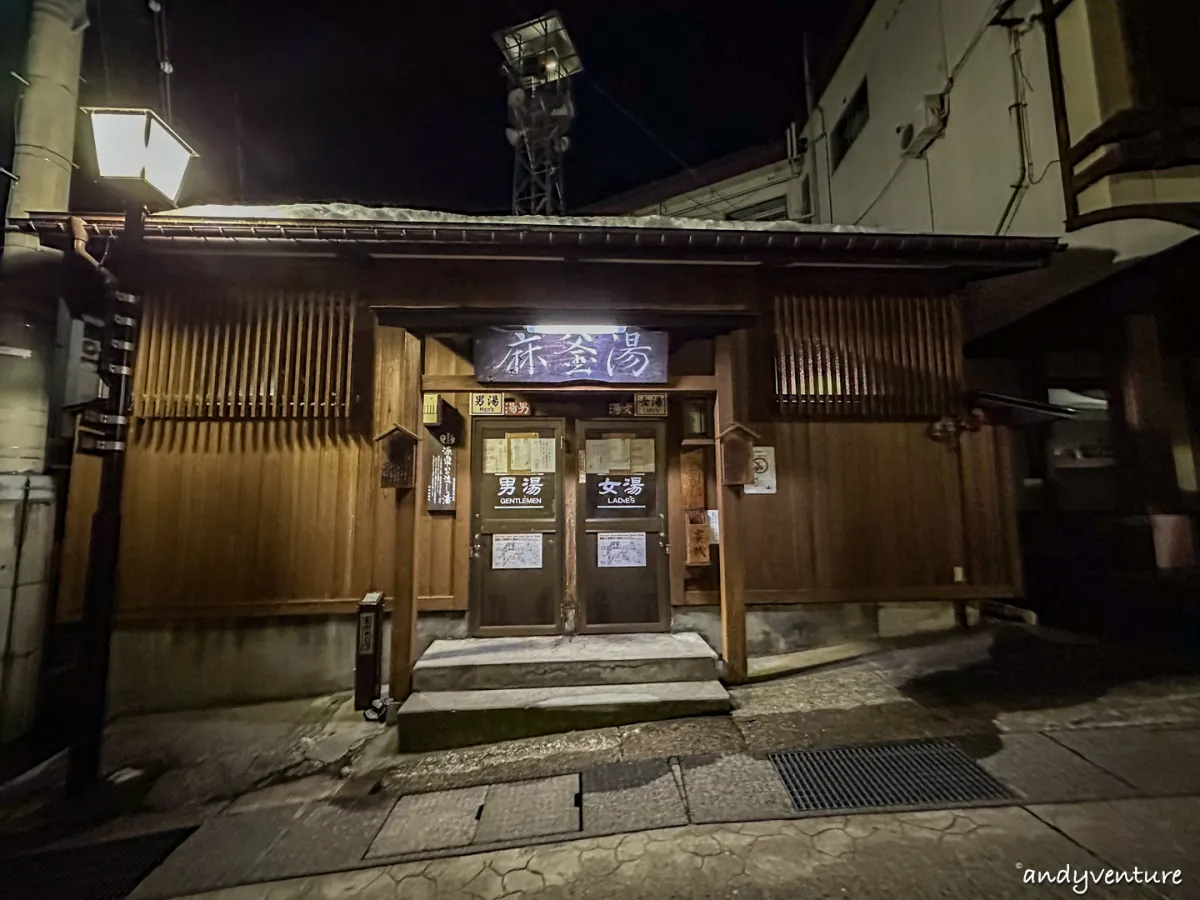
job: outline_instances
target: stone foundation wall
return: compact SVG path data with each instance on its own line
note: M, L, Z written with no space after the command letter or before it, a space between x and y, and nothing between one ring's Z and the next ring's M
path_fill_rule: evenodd
M752 606L747 609L747 651L749 656L767 656L879 637L895 637L917 633L952 629L956 627L954 603L941 601L926 602L799 604L780 606ZM721 642L719 606L699 606L695 607L678 607L673 610L672 630L698 632L719 654Z
M355 617L351 615L199 622L167 626L119 628L113 635L110 681L110 715L261 702L327 694L354 688ZM464 613L423 613L418 620L418 652L422 652L438 637L466 637L466 618ZM384 675L387 679L390 651L390 623L385 621L383 632Z
M235 620L119 628L113 637L110 683L110 715L282 700L352 690L355 642L355 616L354 615ZM944 602L915 603L811 604L749 608L747 616L748 654L766 656L860 640L950 629L956 626L953 603ZM718 606L674 608L672 630L698 632L715 650L720 651L720 615ZM466 613L423 612L418 619L418 653L422 653L435 639L467 637ZM389 664L390 624L385 621L383 633L385 679Z

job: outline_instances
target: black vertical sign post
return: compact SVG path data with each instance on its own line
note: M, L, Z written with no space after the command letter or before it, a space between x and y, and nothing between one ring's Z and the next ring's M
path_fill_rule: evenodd
M103 457L98 504L92 519L88 565L85 585L77 687L74 700L77 706L68 725L71 740L67 789L75 794L99 782L104 729L107 716L107 689L111 636L115 610L122 515L121 507L128 426L132 410L132 380L141 300L136 278L144 225L145 208L131 204L126 211L123 233L118 248L119 282L101 268L98 273L105 279L105 321L99 368L101 395L95 404L84 410L79 436L79 451Z
M382 592L374 592L366 595L359 604L357 612L354 706L355 710L369 710L380 696L382 673L382 647L379 625L383 610Z

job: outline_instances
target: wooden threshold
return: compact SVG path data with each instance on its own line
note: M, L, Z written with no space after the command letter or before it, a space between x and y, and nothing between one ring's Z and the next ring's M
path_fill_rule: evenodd
M455 595L423 595L418 598L417 607L419 612L428 611L467 611L467 605L465 601L460 601Z
M1021 591L1013 585L958 585L915 587L831 588L788 590L746 590L746 602L748 606L813 604L834 604L900 602L946 602L994 599L1009 599L1022 597ZM677 607L718 605L720 601L719 591L687 591L683 596L683 602L672 604Z
M117 611L117 621L119 625L135 626L194 621L207 621L219 619L255 619L277 617L306 617L328 615L354 615L357 611L359 598L347 599L279 601L256 604L239 604L219 606L139 609ZM385 612L391 612L391 598L385 596Z
M783 605L813 603L859 603L945 601L1010 598L1020 595L1012 585L938 585L934 586L805 589L801 590L747 590L747 603L754 605Z

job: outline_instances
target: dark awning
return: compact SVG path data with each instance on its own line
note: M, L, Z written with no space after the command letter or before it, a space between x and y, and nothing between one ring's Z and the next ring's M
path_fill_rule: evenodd
M968 391L965 396L968 408L985 410L990 423L1011 427L1030 426L1054 421L1075 418L1077 411L1069 407L984 391Z

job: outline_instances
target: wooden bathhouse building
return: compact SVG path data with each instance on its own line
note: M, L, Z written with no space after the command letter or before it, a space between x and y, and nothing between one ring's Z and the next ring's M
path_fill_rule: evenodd
M707 222L653 218L490 218L336 205L196 208L148 218L138 267L143 304L134 378L110 693L113 712L302 696L352 685L358 604L365 594L382 591L387 612L385 679L397 701L410 695L414 664L434 640L647 634L698 634L729 684L746 678L747 657L962 624L979 601L1022 594L1010 431L966 402L958 297L966 284L1044 266L1058 245L1053 239L894 233L787 222ZM79 616L100 462L78 453L71 468L55 619L65 628ZM48 244L70 249L66 216L38 213L20 224ZM122 231L120 216L84 217L95 254Z

